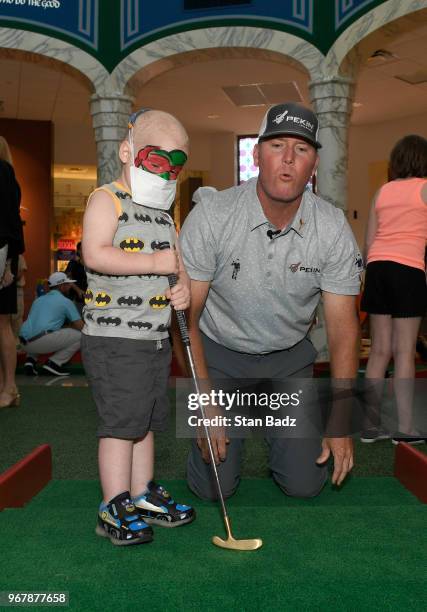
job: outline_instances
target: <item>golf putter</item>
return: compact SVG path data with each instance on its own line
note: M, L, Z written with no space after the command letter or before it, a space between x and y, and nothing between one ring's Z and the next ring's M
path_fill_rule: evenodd
M213 536L212 543L219 547L234 550L240 550L244 551L255 550L262 546L262 539L258 538L250 539L235 539L232 534L230 520L225 503L216 465L209 429L204 420L204 426L212 468L214 474L215 482L222 510L224 522L227 534L227 538L223 539L218 536ZM184 311L176 311L181 338L185 348L193 382L197 395L200 396L200 389L194 362L185 315ZM177 282L177 277L174 273L167 276L170 288L174 287ZM160 249L170 248L169 242L165 242L160 245ZM199 403L200 410L203 420L206 418L203 406Z

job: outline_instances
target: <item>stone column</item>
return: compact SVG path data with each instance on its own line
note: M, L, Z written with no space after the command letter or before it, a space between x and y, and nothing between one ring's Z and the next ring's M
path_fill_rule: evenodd
M309 83L309 87L312 106L319 119L319 132L318 139L322 146L319 152L320 160L317 172L317 193L347 213L347 196L348 134L354 91L354 81L347 77L336 76L314 79ZM317 310L317 321L310 333L311 340L318 351L317 361L329 361L329 354L323 308L323 304L321 302Z
M110 182L118 177L121 172L121 164L118 155L119 146L126 135L128 118L132 111L132 105L133 99L129 96L118 93L104 94L106 95L92 94L90 102L90 108L93 119L93 124L97 149L98 171L97 181L99 186L100 185Z
M335 76L330 78L324 77L318 80L313 80L309 83L309 87L312 106L319 119L319 142L323 145L319 152L320 160L317 176L317 188L318 194L346 212L347 208L347 194L348 134L354 91L354 81L347 77Z

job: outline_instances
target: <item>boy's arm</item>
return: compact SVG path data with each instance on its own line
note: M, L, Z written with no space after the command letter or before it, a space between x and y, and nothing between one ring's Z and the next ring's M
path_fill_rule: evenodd
M168 249L147 254L141 253L130 253L113 246L113 241L118 225L118 219L113 200L107 192L100 190L95 192L89 200L83 219L83 234L82 245L84 260L87 267L101 273L120 275L156 274L161 275L178 273L178 259L177 254L174 250Z

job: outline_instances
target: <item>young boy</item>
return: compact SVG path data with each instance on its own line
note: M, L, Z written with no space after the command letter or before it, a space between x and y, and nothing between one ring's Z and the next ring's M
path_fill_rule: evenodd
M176 190L176 179L187 158L188 150L188 136L184 128L172 115L159 111L144 109L130 116L128 138L122 142L119 152L123 167L120 179L97 189L90 197L83 221L83 254L87 270L88 286L85 299L82 351L84 364L99 413L99 467L103 496L98 515L97 534L109 538L113 544L124 545L148 542L153 538L151 524L173 527L191 522L196 517L193 508L175 502L164 488L153 481L154 463L154 432L164 430L167 424L168 401L167 390L171 353L168 331L171 315L169 301L176 310L183 310L189 307L189 280L175 246L176 234L172 219L166 212L173 203ZM179 277L176 286L170 291L167 277L174 273Z

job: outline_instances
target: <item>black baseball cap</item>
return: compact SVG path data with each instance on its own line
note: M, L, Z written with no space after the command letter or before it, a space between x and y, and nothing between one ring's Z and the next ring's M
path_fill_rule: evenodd
M296 103L282 103L271 107L266 113L261 124L258 137L260 141L268 138L288 135L298 137L304 139L317 149L321 148L321 144L317 140L319 126L318 125L318 119L314 112L308 108Z

